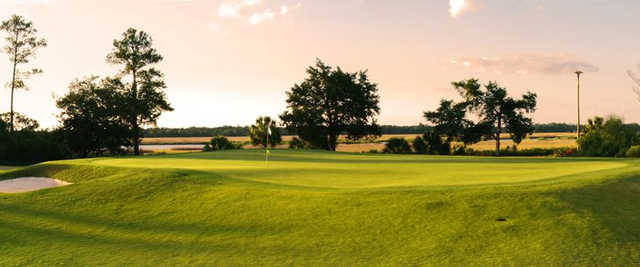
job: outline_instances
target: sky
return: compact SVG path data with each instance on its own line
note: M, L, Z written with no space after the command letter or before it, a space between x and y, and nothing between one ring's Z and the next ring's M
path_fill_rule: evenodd
M19 14L34 22L40 36L48 39L48 44L27 67L41 67L45 72L29 80L30 90L16 92L15 110L38 120L45 128L58 125L55 98L65 95L72 80L93 75L113 75L119 70L105 61L114 39L131 26L145 31L153 37L155 46L166 59L156 67L165 72L167 85L166 94L176 111L163 114L158 123L160 127L248 125L261 115L277 116L286 109L286 91L305 79L305 69L318 59L351 72L368 69L371 81L378 83L382 111L378 118L380 124L411 125L426 122L422 116L424 111L436 109L441 99L458 99L451 82L476 77L483 82L496 81L517 98L529 90L539 95L538 109L533 116L536 122L576 122L576 69L583 70L581 96L583 118L616 114L631 122L640 122L640 103L632 91L633 83L627 74L628 69L640 73L640 38L637 27L640 1L630 0L288 0L0 0L0 18L5 21L12 14ZM11 65L6 54L0 53L0 80L3 84L11 79ZM0 112L8 112L10 90L2 88L0 92Z

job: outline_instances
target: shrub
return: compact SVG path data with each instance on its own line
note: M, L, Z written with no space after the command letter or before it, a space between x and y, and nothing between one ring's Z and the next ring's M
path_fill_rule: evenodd
M453 155L461 156L466 155L468 151L467 151L465 146L459 145L458 145L453 148Z
M210 144L206 144L203 149L203 151L208 152L213 151L211 146Z
M418 154L425 154L429 153L429 148L425 141L422 137L416 137L412 142L413 151Z
M289 143L289 148L292 149L311 149L312 147L310 143L299 138L298 137L294 137Z
M445 142L439 134L433 131L428 131L423 135L423 139L427 145L428 149L428 154L443 155L447 155L451 154L451 145L449 142Z
M386 153L399 154L408 154L412 152L410 147L409 144L406 139L402 138L390 138L385 146L384 152Z
M640 158L640 146L632 146L626 153L626 155L627 157Z
M0 117L0 162L11 164L29 164L55 160L67 159L71 157L71 153L60 130L48 131L35 131L25 126L21 130L9 133L8 125Z
M624 124L621 118L611 117L605 121L601 118L597 118L589 121L587 131L578 141L580 148L580 153L586 156L617 157L624 156L631 146L638 144L638 135L635 129Z
M503 156L518 157L522 156L523 157L532 157L537 156L535 157L549 156L554 155L556 150L552 149L535 148L533 149L514 150L512 149L506 150L501 152L502 157ZM466 155L475 156L495 156L495 150L485 150L479 151L481 150L466 149L465 152Z
M212 138L210 142L210 144L205 145L204 149L205 151L209 151L228 150L239 149L239 147L235 145L225 137L223 136L217 136L213 138Z
M553 156L556 157L569 157L574 156L578 154L578 152L576 148L571 148L567 147L565 148L559 148L554 150Z
M0 162L16 164L28 164L48 161L65 159L69 158L71 154L61 135L58 131L51 132L45 131L33 131L23 130L8 134L0 134Z

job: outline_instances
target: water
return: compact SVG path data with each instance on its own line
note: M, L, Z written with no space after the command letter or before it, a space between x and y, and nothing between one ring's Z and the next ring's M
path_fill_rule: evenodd
M141 150L147 151L151 151L182 150L202 150L204 147L204 145L195 145L191 144L190 146L189 144L183 145L177 144L175 145L142 145L140 146Z

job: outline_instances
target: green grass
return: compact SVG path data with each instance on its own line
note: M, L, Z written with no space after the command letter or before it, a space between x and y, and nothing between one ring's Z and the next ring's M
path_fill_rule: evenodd
M15 168L16 167L10 166L4 166L0 165L0 171L7 170Z
M22 194L0 196L0 265L218 265L222 266L285 265L327 265L331 266L376 265L534 265L557 266L576 265L627 266L640 264L640 161L605 159L495 158L375 155L314 152L274 151L268 165L260 151L234 151L228 152L167 155L138 158L111 158L54 162L18 169L0 171L0 180L24 176L47 176L75 183L70 186Z

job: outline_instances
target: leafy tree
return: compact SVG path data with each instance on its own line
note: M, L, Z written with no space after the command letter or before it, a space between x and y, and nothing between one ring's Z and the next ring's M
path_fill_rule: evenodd
M467 118L467 111L469 108L469 103L465 102L460 103L456 103L451 100L442 100L440 106L436 111L424 113L424 117L433 125L433 129L432 133L441 136L446 136L446 142L449 143L455 141L463 142L466 145L479 142L486 131L488 127L486 123L481 123L477 124Z
M455 103L450 100L442 100L438 109L432 112L425 112L424 116L433 126L434 131L442 135L446 136L447 141L451 142L452 141L461 139L464 129L472 126L473 122L467 119L466 120L468 104L464 103Z
M380 112L378 91L377 84L370 82L366 70L355 73L344 72L341 68L333 68L318 60L315 67L308 67L307 72L308 76L302 83L294 85L291 91L287 92L287 98L288 109L280 117L284 124L290 132L297 134L301 139L311 144L312 147L335 151L340 133L346 133L348 139L355 140L370 136L379 136L379 127L376 122L376 117Z
M442 136L434 130L430 130L425 132L422 138L427 146L428 154L443 155L449 155L451 152L451 144L449 141L443 140Z
M19 113L16 112L13 114L14 118L14 130L17 131L27 130L28 131L34 131L38 129L40 127L38 122L37 121ZM0 114L0 120L5 122L10 122L11 118L11 113L2 113L4 114Z
M29 164L47 161L65 159L70 157L70 153L63 139L60 131L43 131L17 130L10 134L8 129L2 130L0 125L0 162L4 162L12 164Z
M514 143L519 144L527 135L532 134L534 129L532 119L527 117L526 114L534 112L537 105L537 95L530 92L522 96L520 100L512 98L507 95L507 90L494 82L490 82L484 86L484 91L477 79L470 79L458 82L454 82L453 85L463 97L470 110L476 112L480 120L478 128L472 132L476 135L481 134L489 138L494 138L496 141L496 152L499 157L500 153L500 147L501 135L504 131L509 133Z
M429 148L425 141L422 137L418 136L412 141L412 145L413 151L417 154L425 154L429 153Z
M402 138L393 138L389 139L385 146L384 151L385 153L400 154L407 154L411 153L411 148L408 143L406 139Z
M36 52L39 48L46 47L47 43L45 39L40 39L36 36L37 31L32 22L25 20L22 16L14 15L8 20L3 22L0 26L0 31L6 32L8 36L4 39L9 43L4 47L4 51L8 54L10 60L13 66L12 78L8 86L11 90L11 98L9 128L12 133L15 129L14 120L14 95L16 89L28 89L26 82L32 75L42 73L42 70L38 69L23 70L19 68L19 65L29 63L31 59L35 56Z
M124 102L127 105L121 110L126 122L129 126L131 130L131 141L134 147L134 151L135 155L140 155L140 143L143 136L141 127L145 125L156 125L157 120L163 111L173 111L173 109L167 100L163 89L166 89L163 74L152 66L162 61L163 57L153 47L153 42L151 37L145 32L131 28L122 34L122 39L118 40L114 40L112 52L107 57L107 61L112 64L124 66L120 73L123 75L130 75L131 79L129 83L122 83L122 88L126 93Z
M640 136L638 136L638 132L629 125L625 125L622 119L612 116L605 121L604 119L597 117L593 120L589 120L589 125L585 133L578 141L581 151L581 153L587 156L600 156L605 157L624 156L629 149L631 147L640 143Z
M65 159L70 157L70 152L59 130L49 131L38 131L31 128L27 127L10 132L9 126L4 120L0 120L0 162L12 164L29 164L47 161ZM37 124L37 121L30 120L31 125Z
M62 111L59 117L62 125L61 129L64 133L71 150L76 154L82 157L86 157L91 153L99 155L105 150L115 153L120 153L123 146L130 146L129 139L130 133L126 123L119 113L126 103L124 93L116 89L121 87L120 79L110 78L99 81L96 76L81 80L76 80L70 84L68 94L57 100L57 105Z
M250 134L251 143L255 146L263 146L265 149L267 146L275 147L281 143L282 139L278 128L276 122L267 116L268 117L259 117L256 121L254 125L250 126L249 130Z
M626 157L636 158L640 158L640 146L634 146L630 148L629 149L626 153Z
M289 141L289 149L312 149L312 147L310 143L305 141L297 137L293 137L291 141Z
M583 128L583 131L586 133L599 130L603 128L604 128L604 123L605 121L603 117L602 117L597 116L592 119L588 119L588 122L585 128Z

